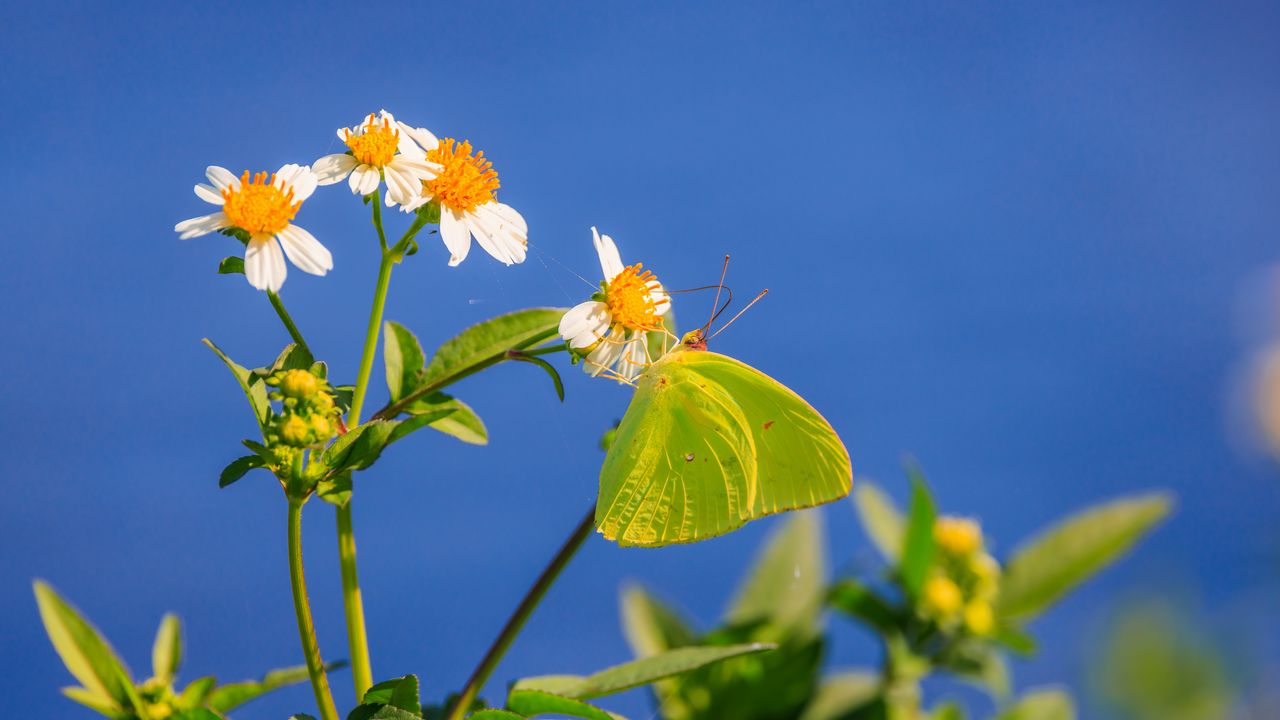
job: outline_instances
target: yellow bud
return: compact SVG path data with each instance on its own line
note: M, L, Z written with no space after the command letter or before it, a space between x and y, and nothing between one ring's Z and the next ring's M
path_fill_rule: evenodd
M958 557L968 556L982 548L982 534L979 525L971 519L945 516L937 519L934 525L933 532L936 544L947 554Z
M280 380L280 389L285 396L301 399L307 398L315 394L320 388L320 380L313 374L307 370L293 369L284 372Z
M946 618L955 615L961 608L963 604L963 598L961 590L955 582L944 576L938 575L927 580L923 590L923 599L925 607L935 615Z
M333 430L332 425L326 417L322 415L317 414L312 416L311 421L311 426L318 439L326 439L333 434Z
M296 447L302 447L308 444L308 438L311 432L311 425L301 417L295 414L290 414L280 426L279 430L281 439L287 444Z
M979 600L970 603L964 610L964 623L969 632L979 636L987 636L995 627L994 613L990 604L984 601Z

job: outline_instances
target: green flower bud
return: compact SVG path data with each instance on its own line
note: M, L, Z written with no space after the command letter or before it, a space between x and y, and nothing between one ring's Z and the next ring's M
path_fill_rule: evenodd
M280 373L279 386L284 396L305 400L316 394L321 388L322 381L308 370L294 369Z

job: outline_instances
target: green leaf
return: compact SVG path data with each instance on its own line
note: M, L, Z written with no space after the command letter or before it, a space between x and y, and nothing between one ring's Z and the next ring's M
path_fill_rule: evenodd
M966 715L962 707L956 703L952 702L947 702L935 707L930 716L930 720L965 720Z
M362 700L363 705L388 705L417 714L421 713L419 682L417 676L412 674L377 683L367 690Z
M806 636L820 632L820 618L826 587L826 562L820 512L801 512L790 514L768 539L745 582L741 585L725 616L726 623L739 624L767 619L786 635L796 631Z
M562 380L557 370L548 362L540 357L528 355L516 352L508 355L508 359L520 362L530 363L536 365L544 370L548 375L553 383L558 399L564 403L564 389Z
M234 362L211 341L206 338L201 341L216 354L232 372L241 386L250 404L260 428L265 426L270 410L267 389L262 377L257 372L252 372Z
M859 514L865 532L887 562L894 565L898 563L901 555L905 536L905 521L889 496L869 481L861 480L854 484L853 493L855 505Z
M177 713L169 717L169 720L224 720L224 716L206 708L194 708ZM310 716L300 716L296 715L290 717L297 718L306 718Z
M676 612L639 586L630 586L623 589L620 600L620 608L625 636L634 654L641 658L657 655L665 651L694 644L695 640L694 633Z
M316 720L314 717L308 714L299 713L290 716L289 720Z
M340 474L322 479L317 485L316 491L319 498L338 507L345 507L349 501L352 489L352 477L350 472L345 472Z
M996 641L1013 652L1024 657L1034 655L1037 651L1037 644L1035 639L1020 627L1010 622L1006 621L997 624L994 636Z
M985 690L997 699L1008 698L1011 688L1010 672L1003 656L987 643L976 640L963 642L952 650L940 663L941 667L955 673L963 679Z
M225 467L220 475L219 482L220 489L226 487L242 478L247 472L253 469L266 467L267 463L260 455L255 454L238 458Z
M68 698L98 713L113 719L126 720L133 717L131 713L123 710L115 701L82 687L61 687L62 694Z
M994 720L1075 720L1076 715L1073 701L1066 692L1055 689L1038 689L1027 692L1014 704L998 715Z
M521 689L517 687L512 689L508 696L507 705L510 710L525 716L532 717L545 714L559 714L587 720L615 720L610 714L585 702L538 690Z
M514 713L507 710L495 709L482 709L467 716L468 720L525 720L525 716Z
M470 444L485 445L488 441L487 430L483 422L475 412L464 402L442 392L435 392L414 401L406 407L405 412L411 415L433 414L448 410L447 414L429 424L431 428Z
M900 632L906 618L887 601L870 589L853 579L847 579L837 582L829 591L828 602L833 608L854 619L865 623L883 635Z
M425 369L422 384L430 384L465 373L479 365L498 358L508 350L529 348L557 335L560 319L567 310L563 308L531 308L499 316L472 326L444 344L438 349Z
M404 420L375 420L367 422L341 436L324 451L323 459L331 467L330 477L336 477L342 473L366 469L373 465L387 446L415 431L452 413L452 409L414 416Z
M219 263L218 274L244 274L244 262L243 258L236 256L227 256Z
M130 707L130 694L133 689L127 670L105 639L76 609L64 600L45 582L37 580L34 584L34 591L41 618L51 642L67 668L89 694L96 696L104 706L112 705L120 711ZM76 698L79 703L89 696L81 694Z
M1140 539L1169 514L1173 500L1167 493L1152 493L1146 495L1118 500L1096 506L1070 517L1018 548L1007 563L1001 581L998 613L1005 618L1029 619L1041 613L1077 585L1118 559Z
M909 517L899 570L901 578L908 593L914 597L918 597L935 554L936 549L933 532L936 513L933 501L923 478L918 472L913 469L908 471L911 476L912 491L909 509Z
M203 704L205 699L216 685L216 678L212 676L205 676L192 681L179 695L177 702L178 708L193 709Z
M878 696L880 689L880 679L877 673L867 671L845 671L825 677L813 698L806 706L799 720L845 720L852 714L875 700Z
M310 370L315 363L314 357L305 347L292 343L285 346L270 368L258 371L264 378L281 371L290 370Z
M305 665L269 671L261 680L230 683L217 688L208 696L207 705L210 709L224 713L274 690L309 680L309 676ZM326 664L326 672L345 666L344 662Z
M612 694L651 683L669 677L701 668L730 658L772 650L776 645L762 643L752 643L728 646L698 646L679 648L605 669L589 676L556 675L528 678L516 681L514 690L539 690L574 699L585 700Z
M425 357L419 342L412 332L398 323L387 321L384 327L384 361L387 385L390 393L390 402L396 402L418 385L425 361Z
M152 656L153 676L166 686L170 685L180 666L182 658L182 637L180 620L175 614L169 613L163 617L157 632L153 645Z

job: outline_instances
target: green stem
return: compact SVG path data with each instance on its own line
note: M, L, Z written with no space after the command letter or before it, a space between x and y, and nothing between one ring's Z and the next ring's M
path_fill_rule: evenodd
M446 720L462 720L480 691L547 591L590 534L594 526L595 508L594 503L554 557L538 578L510 617L465 685L456 703L450 710Z
M277 313L289 334L296 344L308 353L313 355L296 325L287 311L277 293L268 290L267 295L273 307Z
M305 500L290 497L288 515L288 548L291 586L300 639L308 672L322 720L338 720L338 716L317 641L304 576L301 540L301 526L302 508Z
M338 542L345 617L352 671L357 700L363 699L364 693L373 685L371 665L362 597L357 573L355 540L352 525L351 503L349 499L347 504L336 508Z

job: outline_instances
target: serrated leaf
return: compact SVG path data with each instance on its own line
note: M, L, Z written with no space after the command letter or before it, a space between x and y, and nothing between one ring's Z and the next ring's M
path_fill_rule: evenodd
M481 419L466 403L442 392L436 392L411 402L404 411L411 415L435 413L448 410L448 414L430 423L428 427L470 444L484 445L488 442L487 429Z
M610 714L602 710L582 701L538 690L521 689L517 687L512 689L508 696L507 708L524 716L533 717L546 714L559 714L587 720L615 720Z
M573 699L586 700L616 693L710 665L727 659L774 649L775 645L764 643L751 643L728 646L699 646L679 648L608 668L588 676L557 675L528 678L517 681L513 687L518 690L542 690Z
M247 369L231 360L228 356L209 339L205 338L201 341L216 354L232 372L239 383L248 400L260 428L265 426L270 410L266 387L260 375Z
M1015 703L996 716L995 720L1075 720L1076 715L1074 704L1070 696L1065 691L1054 689L1040 689L1027 692Z
M899 569L900 576L906 589L911 596L918 597L936 552L933 530L936 514L934 503L923 478L917 471L910 470L912 489L908 520Z
M843 671L824 678L813 698L806 706L799 720L847 720L851 714L875 700L879 694L881 683L879 674L868 671Z
M1151 529L1167 516L1172 507L1172 498L1163 492L1117 500L1088 509L1066 519L1018 548L1006 564L1002 577L998 608L1002 617L1026 620L1041 613L1077 585L1118 559Z
M224 713L274 690L309 680L309 676L305 665L269 671L260 680L231 683L216 688L209 694L206 705L211 709ZM328 663L325 671L329 671L345 666L345 663Z
M792 512L770 535L725 615L726 623L738 624L767 619L785 635L795 632L807 635L820 632L819 618L825 595L827 566L823 541L821 513L812 511Z
M97 696L104 704L109 703L122 710L130 707L130 692L133 687L124 665L102 635L72 606L64 600L47 583L37 580L34 584L34 591L41 618L51 642L67 668L89 693Z
M896 566L901 556L905 533L905 521L890 497L870 481L862 480L854 484L853 499L863 527L869 538L889 564Z
M266 467L266 461L258 454L238 458L224 468L219 477L219 487L224 488L237 481L252 469L262 468Z
M388 705L417 714L421 713L419 682L416 676L411 674L377 683L369 688L365 693L362 699L362 705Z
M222 259L219 264L218 271L219 274L244 274L245 271L243 258L236 256L229 256Z
M556 336L560 319L567 310L563 308L532 308L502 315L472 326L444 344L438 349L425 369L422 384L429 384L464 373L511 350L526 349Z
M383 352L386 378L391 402L396 402L419 383L425 362L425 357L418 339L405 327L397 323L389 321L384 324L384 348Z
M152 656L153 676L166 686L170 685L180 666L182 658L182 643L181 624L179 618L175 614L169 613L163 617L157 632L153 645Z
M639 586L630 586L623 589L620 600L620 609L625 636L634 654L641 658L656 655L665 651L694 644L695 640L693 631L675 611Z

